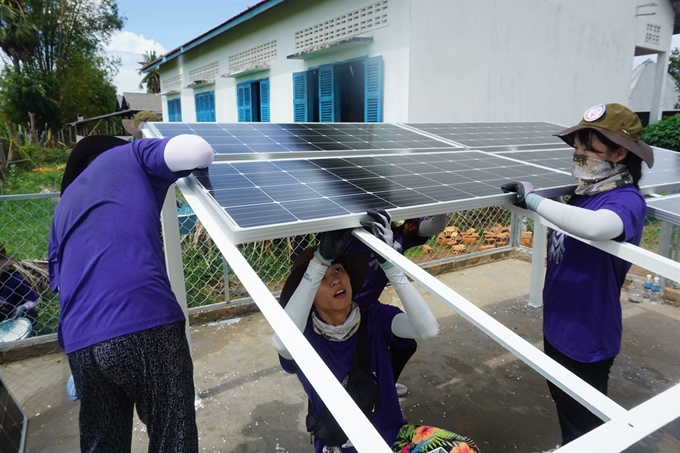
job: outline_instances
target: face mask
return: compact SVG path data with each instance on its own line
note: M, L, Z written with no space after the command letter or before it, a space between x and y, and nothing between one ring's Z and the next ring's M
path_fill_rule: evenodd
M626 165L609 161L589 157L583 154L574 153L572 168L572 174L579 182L576 192L579 195L591 195L607 191L625 184L629 184L633 182Z

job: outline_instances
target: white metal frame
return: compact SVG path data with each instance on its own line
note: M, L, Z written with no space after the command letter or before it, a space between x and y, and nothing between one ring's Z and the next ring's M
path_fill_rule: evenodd
M657 409L664 397L677 396L680 391L679 385L630 411L626 410L598 391L476 306L418 266L361 228L356 228L353 234L404 272L410 277L501 345L608 423L588 434L586 440L566 447L565 451L577 451L582 442L608 446L600 451L619 451L636 442L655 430L680 416L680 407ZM386 453L391 450L357 407L301 333L293 323L226 233L229 229L223 216L217 214L213 205L189 177L178 181L179 187L215 243L264 315L359 452ZM616 243L612 241L583 241L674 280L680 280L680 264L629 244ZM546 248L535 240L545 236L545 226L555 227L534 213L507 206L512 210L535 219L534 246L536 250L533 262L541 264L533 268L542 267ZM543 274L532 275L531 292L536 294ZM177 228L174 203L170 222L173 229ZM611 443L612 431L618 436L617 442ZM174 245L166 242L166 248L172 250ZM179 236L175 249L179 251Z

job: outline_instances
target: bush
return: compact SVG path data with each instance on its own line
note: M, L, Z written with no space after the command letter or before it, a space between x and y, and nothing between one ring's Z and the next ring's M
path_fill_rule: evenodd
M657 123L647 126L644 130L641 137L643 141L652 146L663 148L680 152L680 113L672 116L666 117Z

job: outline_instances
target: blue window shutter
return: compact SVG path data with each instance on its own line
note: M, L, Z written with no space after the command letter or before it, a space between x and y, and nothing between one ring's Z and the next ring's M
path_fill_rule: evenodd
M260 122L270 122L270 108L269 83L268 79L262 79L259 81L260 87Z
M335 112L334 91L334 67L330 65L319 67L319 122L334 122L336 117Z
M212 91L208 93L207 101L209 105L208 106L209 120L207 121L216 122L215 104L214 91Z
M168 110L168 118L170 122L172 122L176 121L175 118L176 114L175 113L175 100L170 100L167 102Z
M252 87L251 82L246 82L244 86L244 95L245 117L245 122L252 122L252 98L251 91Z
M246 83L239 83L237 86L237 100L238 118L238 122L242 122L246 121L245 116L245 92L244 94L245 88Z
M297 73L293 73L293 89L294 111L294 122L308 122L307 89L307 72L299 72Z
M175 121L180 122L182 121L182 114L181 103L181 99L176 99L175 102L176 102L175 117Z
M382 122L383 81L383 65L382 56L368 58L365 63L365 91L364 122Z
M203 114L202 103L203 105L202 99L202 95L203 94L199 93L195 95L196 119L197 122L203 122Z

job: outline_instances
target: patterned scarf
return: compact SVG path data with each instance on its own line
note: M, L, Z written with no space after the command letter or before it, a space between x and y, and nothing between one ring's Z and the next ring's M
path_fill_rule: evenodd
M626 165L593 158L574 152L572 170L572 175L579 181L575 193L579 195L593 195L611 190L626 184L632 184L633 180Z
M346 340L356 333L359 327L361 319L360 310L357 304L353 300L351 306L351 310L347 319L342 325L334 326L326 323L320 318L315 310L312 311L312 318L313 328L316 333L321 335L329 341L340 342Z

